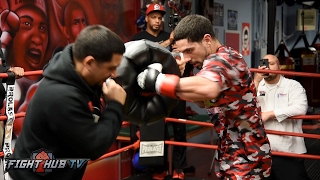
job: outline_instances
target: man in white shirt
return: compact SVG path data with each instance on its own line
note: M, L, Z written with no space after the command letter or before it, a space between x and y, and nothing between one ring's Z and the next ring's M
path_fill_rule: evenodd
M265 129L270 130L303 133L302 128L302 119L290 119L291 116L304 115L307 113L308 104L305 90L300 83L294 80L286 78L279 74L274 74L270 73L266 74L262 73L255 73L254 81L257 91L257 95L262 111L262 120L264 123ZM304 160L302 159L288 157L274 156L272 158L271 176L268 179L277 180L310 180L304 166ZM267 134L273 151L287 152L292 153L302 154L307 152L303 137L288 136L269 134ZM277 57L273 55L267 55L262 59L268 59L270 70L280 70L281 66ZM259 67L259 69L266 69L266 66Z

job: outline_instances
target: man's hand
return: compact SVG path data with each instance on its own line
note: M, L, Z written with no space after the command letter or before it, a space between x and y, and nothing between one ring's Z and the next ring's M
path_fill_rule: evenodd
M166 48L172 44L174 40L174 37L173 30L170 35L169 39L166 40L160 44L162 46Z
M184 60L183 55L183 53L179 52L181 53L177 52L172 52L173 57L175 58L176 62L179 67L181 75L183 74L185 69L186 63Z
M180 79L177 75L167 74L163 74L161 73L162 69L162 65L159 63L155 63L150 65L149 65L147 69L146 69L137 76L137 81L139 86L144 90L151 92L156 92L163 95L174 98L178 98L177 97L175 93L176 86L178 85Z
M179 52L177 48L177 46L175 42L174 44L172 44L171 48L172 46L172 52Z
M102 88L103 93L105 102L107 102L111 100L117 101L123 105L125 104L126 97L127 95L124 89L112 79L108 79L107 83L103 83Z
M265 76L266 78L266 74L264 73L255 73L254 76L254 81L256 89L257 89L259 84L262 80ZM263 67L259 66L258 69L267 69L266 66L261 66Z
M262 120L264 123L268 121L269 120L276 118L275 117L274 111L270 111L266 112L261 112L261 116Z
M24 76L24 69L20 67L12 67L8 69L9 72L13 72L16 76L16 79L18 79Z
M174 41L174 32L173 30L170 34L170 35L169 39L171 43Z

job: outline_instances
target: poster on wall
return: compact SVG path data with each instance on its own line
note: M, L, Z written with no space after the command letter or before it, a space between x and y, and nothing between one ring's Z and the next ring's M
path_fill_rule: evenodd
M22 67L26 71L42 70L43 68L55 54L63 49L67 45L74 42L80 31L88 25L101 24L107 27L119 35L124 42L128 42L137 31L137 27L135 22L139 14L140 1L130 1L116 0L111 1L109 0L37 0L0 0L0 15L5 18L5 14L11 13L10 17L17 17L13 18L3 19L2 23L0 28L2 46L6 53L6 57L7 66L15 66ZM25 112L28 104L25 97L32 97L27 93L31 86L37 86L42 77L38 75L36 76L26 76L16 80L15 84L19 90L19 96L15 96L16 112ZM5 30L10 33L3 33L5 29L1 29L4 26L10 28ZM13 24L16 26L11 26Z
M213 25L216 26L224 26L223 19L224 21L224 5L219 3L214 3L213 21Z
M242 44L241 48L242 46L242 52L241 50L242 55L246 56L250 55L250 24L248 23L242 23Z
M228 10L228 30L237 30L237 26L238 12L234 10Z
M227 30L225 32L225 45L234 49L235 50L240 51L240 33L239 31Z

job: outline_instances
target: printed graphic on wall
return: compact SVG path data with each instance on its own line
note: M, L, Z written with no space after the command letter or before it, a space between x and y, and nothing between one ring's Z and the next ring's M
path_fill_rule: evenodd
M73 43L81 30L88 25L101 24L107 27L118 34L125 42L129 41L138 29L135 22L139 14L140 1L110 0L19 0L0 0L0 15L2 18L0 29L2 47L5 51L5 58L8 66L17 66L22 67L26 71L42 70L54 54L62 50L67 44ZM15 110L18 112L24 112L28 104L28 99L31 95L27 93L31 86L36 87L42 76L26 76L17 80L15 84L19 92L15 94ZM29 93L35 93L30 90ZM16 121L20 120L17 117Z
M241 54L245 56L250 55L250 24L248 23L242 23L242 50Z
M237 23L238 16L238 12L234 10L228 10L228 30L237 30L237 25L238 21Z
M216 26L224 26L224 5L219 3L214 3L213 21L213 25Z

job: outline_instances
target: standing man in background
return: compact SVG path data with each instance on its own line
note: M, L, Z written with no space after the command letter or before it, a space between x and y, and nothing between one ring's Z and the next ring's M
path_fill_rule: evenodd
M146 15L145 19L147 27L145 31L142 31L133 36L132 40L137 40L146 39L155 42L159 43L161 46L166 47L171 49L170 45L171 46L173 42L173 33L169 33L161 30L161 28L163 21L163 17L166 13L163 6L159 4L150 4L146 11Z
M261 105L262 113L262 119L265 129L271 130L291 132L302 133L302 119L289 119L291 116L304 115L306 114L308 106L307 98L305 90L300 83L294 80L286 78L279 74L274 74L270 73L266 74L256 72L254 80L257 91L258 99ZM293 180L310 180L304 166L304 160L299 158L276 156L272 156L272 163L271 174L268 180L284 180L288 179ZM271 146L271 150L276 151L303 154L307 152L303 137L287 136L267 134ZM281 66L277 57L273 55L267 55L262 59L268 59L269 69L272 70L281 70ZM268 67L263 66L258 69L264 69Z
M144 39L159 43L161 46L165 47L170 50L172 50L171 46L173 42L173 32L169 33L161 30L163 22L163 17L166 13L164 8L162 5L153 3L149 5L146 11L146 15L145 20L147 24L146 30L136 34L131 40L139 40ZM187 166L186 159L186 152L187 148L184 146L174 146L172 159L174 172L173 173L173 179L184 179L183 168ZM182 123L171 123L173 128L174 136L174 140L181 142L186 142L186 125ZM186 102L181 100L173 110L169 116L173 118L179 118L186 119ZM153 176L153 179L157 179L162 180L167 174L168 167L166 161L164 167L156 167L156 172ZM165 154L164 156L167 160L167 145L165 145ZM167 131L166 133L166 139L170 139ZM182 75L185 69L180 69ZM163 121L159 121L155 123L166 123ZM166 124L166 132L168 128ZM152 127L147 127L145 128L154 128Z

